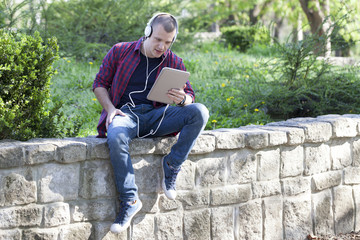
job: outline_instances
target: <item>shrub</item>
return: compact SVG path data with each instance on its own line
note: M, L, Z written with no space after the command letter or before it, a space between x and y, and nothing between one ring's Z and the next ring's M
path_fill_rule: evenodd
M9 139L25 140L36 137L58 137L64 135L66 130L62 129L63 117L58 111L61 106L61 101L54 102L52 109L47 109L49 102L50 94L49 90L50 80L55 71L52 67L52 62L58 58L58 46L55 38L48 39L45 44L37 31L33 36L21 34L8 33L2 30L0 33L0 133L0 139Z
M235 26L225 27L220 30L225 38L225 39L228 44L242 52L246 52L249 48L257 44L264 45L269 44L271 39L270 38L269 30L262 26L255 25L253 26Z

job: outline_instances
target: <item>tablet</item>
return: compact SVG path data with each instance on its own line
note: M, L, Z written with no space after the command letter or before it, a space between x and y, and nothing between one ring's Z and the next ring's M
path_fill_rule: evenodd
M161 71L159 75L147 96L147 99L153 101L159 102L167 104L173 104L173 102L167 95L168 91L173 88L178 88L178 89L182 88L187 81L188 81L190 74L189 72L167 67L164 67Z

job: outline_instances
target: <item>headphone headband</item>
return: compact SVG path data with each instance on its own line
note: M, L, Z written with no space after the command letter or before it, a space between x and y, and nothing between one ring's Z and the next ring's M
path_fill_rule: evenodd
M153 29L152 25L155 19L159 16L163 15L167 15L171 17L174 21L175 22L175 26L176 32L174 37L173 42L175 41L178 33L178 23L175 17L168 13L165 13L161 12L156 14L149 20L145 29L144 32L145 37L147 38L151 36Z

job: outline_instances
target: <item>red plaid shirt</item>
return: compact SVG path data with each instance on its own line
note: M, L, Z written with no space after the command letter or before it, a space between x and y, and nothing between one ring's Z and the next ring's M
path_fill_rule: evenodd
M118 105L132 75L140 61L140 48L143 37L137 41L131 42L124 42L114 45L110 50L105 57L93 83L93 88L102 87L108 90L110 98L114 106ZM163 67L169 67L182 70L186 70L181 58L175 55L171 50L167 50L167 54L166 58L158 69L157 72L157 77ZM103 108L97 128L99 135L96 137L106 137L106 127L105 123L106 121L107 113ZM191 96L194 102L195 96L193 89L188 81L184 90L187 94ZM164 105L163 103L153 102L154 107L160 107Z

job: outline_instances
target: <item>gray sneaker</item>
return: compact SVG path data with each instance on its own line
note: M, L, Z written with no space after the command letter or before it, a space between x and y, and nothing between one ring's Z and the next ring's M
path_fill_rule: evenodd
M120 204L120 210L114 222L111 226L110 231L114 233L119 233L127 229L130 225L132 219L135 215L138 211L139 212L142 207L142 202L138 199L131 203L132 202L125 202L121 201Z
M168 162L166 162L164 158L163 158L161 162L162 164L163 179L162 180L162 188L165 194L168 199L173 200L175 199L177 194L176 191L176 178L178 173L180 172L181 168L176 169L170 166Z

